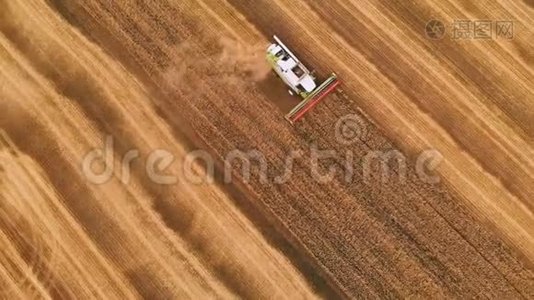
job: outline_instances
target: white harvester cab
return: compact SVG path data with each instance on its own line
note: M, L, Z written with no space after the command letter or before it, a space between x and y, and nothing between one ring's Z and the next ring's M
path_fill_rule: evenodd
M311 73L297 58L276 36L274 36L275 42L268 47L267 54L268 59L276 73L277 73L291 89L290 92L292 91L304 98L312 92L317 86L315 82L315 79Z

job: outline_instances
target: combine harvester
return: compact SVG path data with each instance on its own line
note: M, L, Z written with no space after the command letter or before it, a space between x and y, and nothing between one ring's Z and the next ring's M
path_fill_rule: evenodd
M320 85L315 84L316 78L284 44L280 40L276 35L274 38L275 42L270 45L267 50L267 59L274 70L280 77L290 88L289 93L292 95L297 94L304 99L290 111L285 117L292 125L304 116L310 110L335 89L340 83L335 73L334 73Z

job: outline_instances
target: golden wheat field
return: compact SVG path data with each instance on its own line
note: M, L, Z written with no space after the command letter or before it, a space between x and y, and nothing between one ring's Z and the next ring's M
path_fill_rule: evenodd
M0 299L196 299L215 298L288 299L333 298L477 298L510 299L534 298L534 3L530 0L463 1L339 0L120 0L0 0ZM292 127L283 116L297 101L266 64L265 51L275 34L322 78L334 71L343 85ZM254 155L255 162L228 163L228 157L236 153ZM358 123L351 131L339 130L346 120ZM314 157L318 151L332 153L325 160ZM434 180L421 180L423 172Z

